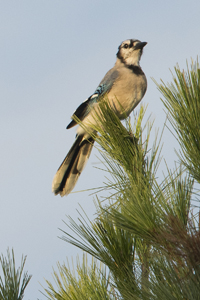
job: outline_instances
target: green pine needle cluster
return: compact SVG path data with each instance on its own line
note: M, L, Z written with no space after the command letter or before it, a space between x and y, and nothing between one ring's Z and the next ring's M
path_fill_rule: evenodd
M53 274L57 287L58 291L56 291L51 283L47 281L49 289L45 289L49 299L57 299L61 300L64 299L98 300L103 300L101 299L109 300L113 300L115 299L112 288L109 289L110 285L110 280L109 273L107 276L106 267L102 264L98 264L96 259L92 259L91 265L89 267L87 260L87 256L83 254L83 261L81 266L79 259L77 261L76 274L75 270L71 271L68 263L67 268L65 264L61 266L58 262L58 273L54 270Z
M0 260L1 268L2 266L3 275L0 279L0 300L19 300L23 299L24 295L24 292L32 276L28 275L26 271L23 275L24 264L25 266L26 256L25 259L22 255L21 264L20 266L17 270L15 264L14 250L12 248L12 253L11 255L8 249L7 252L7 258L2 255L1 254Z
M184 166L189 170L195 180L197 180L200 184L200 163L199 165L200 157L200 88L200 69L199 65L198 58L196 63L192 62L191 69L190 71L187 64L187 71L181 71L179 66L175 67L175 75L173 75L173 82L166 85L162 80L162 84L157 84L157 86L164 98L162 100L169 114L169 119L176 133L176 136L181 148L181 152L179 153L179 157Z

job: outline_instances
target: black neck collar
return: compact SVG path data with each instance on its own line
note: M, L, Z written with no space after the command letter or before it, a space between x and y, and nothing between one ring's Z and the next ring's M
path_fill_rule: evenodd
M140 66L136 66L132 64L130 65L126 64L125 60L123 58L120 53L120 51L118 51L117 56L117 57L121 62L122 63L129 69L132 70L133 73L137 75L143 75L144 73L141 68Z
M134 72L132 73L135 73L137 75L143 75L144 73L141 68L140 66L130 65L125 64L127 68L128 68Z

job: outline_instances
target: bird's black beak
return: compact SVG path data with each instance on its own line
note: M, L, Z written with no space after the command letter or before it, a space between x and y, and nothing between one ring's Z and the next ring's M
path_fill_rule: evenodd
M140 42L136 44L134 48L134 50L140 49L144 49L142 48L145 47L147 43L148 42Z

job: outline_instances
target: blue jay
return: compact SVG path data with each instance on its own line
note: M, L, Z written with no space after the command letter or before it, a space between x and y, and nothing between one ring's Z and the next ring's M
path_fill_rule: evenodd
M98 107L98 101L101 101L105 95L109 101L109 105L119 118L122 119L129 115L142 99L147 89L147 82L146 77L139 64L143 49L143 47L148 43L133 39L128 39L121 43L118 49L116 62L113 68L108 71L93 94L87 99L77 108L72 117L75 116L82 122L84 126L78 126L75 141L54 177L52 185L52 190L56 195L59 194L62 196L69 194L74 187L90 155L94 142L94 140L88 132L90 131L85 128L90 128L90 124L95 122L94 117L92 112L96 111ZM77 124L73 118L67 127L67 129L71 128Z

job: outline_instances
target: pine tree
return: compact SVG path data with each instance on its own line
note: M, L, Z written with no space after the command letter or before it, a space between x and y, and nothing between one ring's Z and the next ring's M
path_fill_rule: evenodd
M185 299L189 300L200 299L200 240L199 221L193 214L192 200L194 195L194 182L200 183L200 71L198 62L191 65L191 70L183 71L177 66L175 70L176 76L173 76L173 83L166 85L162 82L157 86L163 97L163 101L170 121L174 129L181 151L177 153L180 160L180 166L176 167L171 171L167 169L168 175L162 180L158 181L156 173L159 165L161 146L157 136L153 145L149 145L150 135L153 124L149 122L142 128L142 122L145 110L142 106L133 127L127 119L125 127L110 109L105 99L101 106L101 112L96 117L99 125L94 127L99 133L95 138L99 146L99 150L103 158L106 171L110 173L110 179L104 188L110 192L106 203L99 200L97 192L96 204L98 217L91 221L87 217L85 212L80 213L79 222L75 221L69 217L69 226L74 233L73 237L63 230L63 240L81 249L93 257L92 263L89 267L84 255L82 268L79 262L77 268L77 274L70 271L69 267L58 265L59 274L54 271L54 277L57 289L47 280L48 287L45 289L48 299L64 300L69 299L121 299L125 300L138 299L153 299L162 300Z

